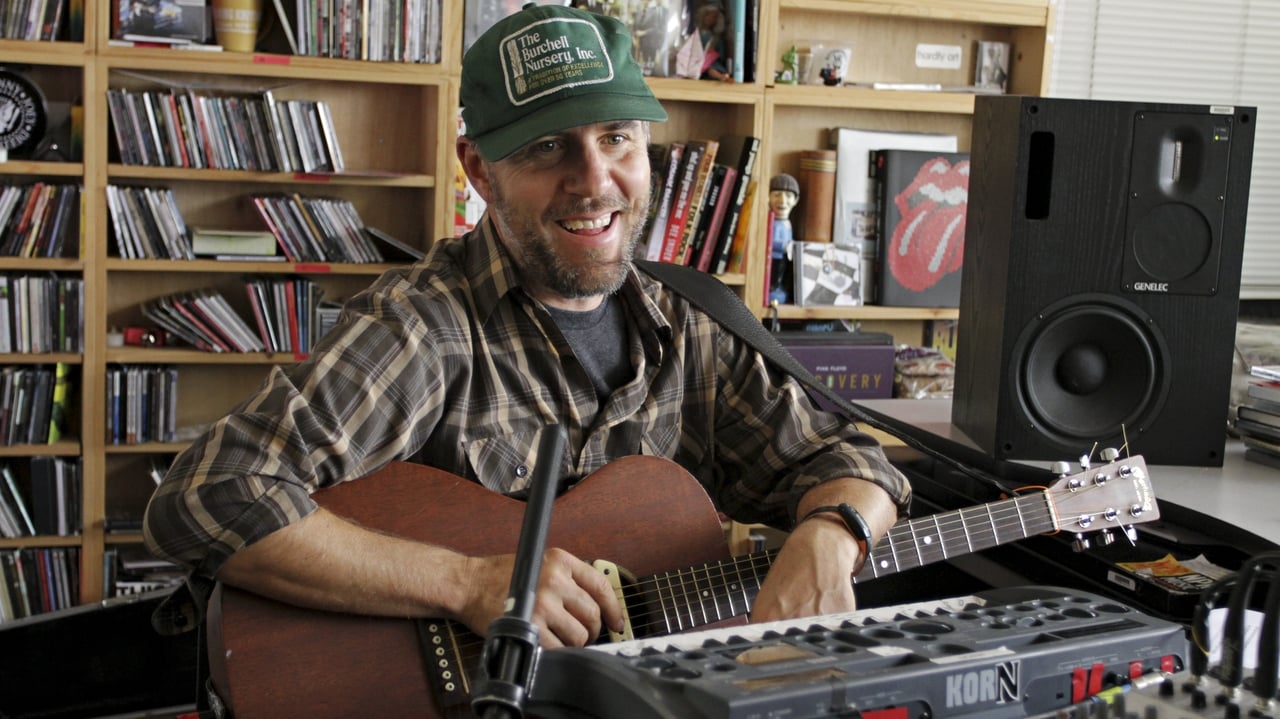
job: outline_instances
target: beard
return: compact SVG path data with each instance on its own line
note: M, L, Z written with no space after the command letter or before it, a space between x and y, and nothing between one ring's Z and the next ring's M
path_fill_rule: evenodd
M493 199L490 209L496 225L524 280L535 287L541 287L567 299L576 299L611 294L621 287L633 264L633 255L644 229L643 221L648 205L648 194L632 205L619 195L570 203L549 209L541 220L527 213L522 213L506 201L500 184L491 177ZM620 247L584 250L581 258L569 258L542 229L556 217L596 213L604 210L617 211L612 222L625 224L625 237Z

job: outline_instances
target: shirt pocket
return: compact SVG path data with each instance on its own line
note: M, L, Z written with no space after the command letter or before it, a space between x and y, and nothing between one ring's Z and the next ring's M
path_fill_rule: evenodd
M553 462L557 481L564 473L567 451L558 457L542 457L537 455L543 433L549 431L560 431L559 425L546 425L541 427L494 436L482 437L464 440L467 460L475 477L488 489L505 494L523 493L528 489L535 469L545 462Z
M640 454L649 455L672 459L676 458L679 447L679 438L681 430L680 422L672 421L654 425L640 437Z

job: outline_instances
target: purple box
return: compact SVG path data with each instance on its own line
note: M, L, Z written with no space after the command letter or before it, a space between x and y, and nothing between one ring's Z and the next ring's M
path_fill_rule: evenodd
M893 393L894 351L891 335L879 333L780 333L779 340L798 361L838 396L849 401L891 398ZM815 398L824 409L835 409L828 400L819 396Z

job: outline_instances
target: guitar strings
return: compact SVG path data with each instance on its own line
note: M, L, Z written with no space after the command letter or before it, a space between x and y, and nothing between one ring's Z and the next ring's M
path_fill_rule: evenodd
M962 538L967 552L1004 543L999 534L1014 525L1022 529L1017 539L1058 530L1051 493L1042 492L898 523L872 551L876 569L887 567L882 562L891 560L894 572L947 558L947 549ZM657 595L659 607L649 612L661 615L646 623L632 626L637 636L672 633L726 620L747 612L775 553L766 552L695 568L670 572L641 580L634 585L634 593L644 596ZM990 520L991 532L972 532L971 521L984 515ZM662 595L681 600L689 609L685 612L669 608ZM1070 493L1077 497L1093 494L1100 486L1088 485ZM926 552L920 547L935 537L941 542L935 551ZM899 554L897 547L904 543L915 548L914 552ZM1083 514L1098 515L1104 510L1095 510ZM735 607L741 594L742 611Z
M628 597L639 601L631 611L632 631L639 638L680 633L747 615L778 550L773 549L645 577L623 588ZM1055 531L1056 503L1049 491L1038 492L896 523L873 549L862 575L873 579L874 568L897 572L955 556L954 548L964 548L963 554L995 546L1012 540L1002 538L1000 529L1020 528L1018 539ZM457 643L461 656L479 658L484 640L459 639ZM1068 494L1071 500L1097 492L1101 485L1088 485ZM1104 510L1093 510L1074 517L1100 515ZM903 544L915 549L898 551ZM941 546L931 547L935 537ZM927 553L921 545L930 545Z

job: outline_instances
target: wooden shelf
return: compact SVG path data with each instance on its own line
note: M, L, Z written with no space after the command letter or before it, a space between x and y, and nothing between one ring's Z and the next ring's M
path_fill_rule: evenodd
M77 364L82 363L82 355L74 353L2 353L0 357L0 366L9 365L39 365L60 363Z
M107 46L96 55L97 61L110 69L214 74L250 78L276 78L299 81L346 81L362 83L399 84L446 84L457 70L447 64L418 64L364 61L259 53L181 51L164 48L131 48Z
M79 442L67 440L63 440L49 444L37 445L27 444L0 446L0 457L66 456L77 456L81 454L83 448Z
M781 319L855 319L878 320L940 320L959 319L959 308L927 308L878 306L868 305L852 307L813 307L790 305L782 305L778 307L777 316Z
M166 181L182 181L271 184L310 186L325 185L333 186L346 185L359 185L381 187L401 187L425 189L435 188L436 184L435 176L403 173L352 170L341 173L303 173L257 172L252 171L123 165L114 163L108 166L108 176L113 179L143 179L149 182Z
M920 91L877 89L850 87L831 88L814 85L779 85L770 89L770 101L775 104L788 106L841 109L972 115L974 107L974 94L966 92Z
M36 175L48 177L57 177L78 178L84 175L85 169L83 163L73 162L55 162L13 159L0 163L0 177L19 175Z
M290 364L306 358L304 354L251 352L253 353L209 352L185 348L132 347L107 348L106 355L106 362L128 364L181 364L204 365L265 365Z
M354 264L350 263L300 263L273 261L253 261L204 259L188 260L113 259L106 260L106 270L115 273L149 273L153 272L207 274L240 274L349 275L377 276L398 265L387 263Z
M987 2L962 0L931 0L927 2L871 2L855 0L780 0L783 10L795 10L834 15L862 15L910 18L935 21L966 22L1043 28L1048 25L1052 5L1041 0L992 0Z

